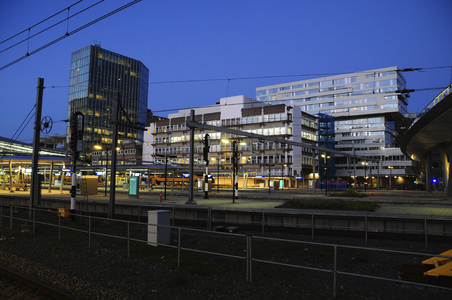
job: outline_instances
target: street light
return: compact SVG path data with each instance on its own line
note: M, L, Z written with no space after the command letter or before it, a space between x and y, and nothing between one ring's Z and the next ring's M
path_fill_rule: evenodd
M352 171L348 171L349 175L349 187L351 190L351 175Z
M275 165L272 164L266 164L264 165L269 167L269 178L268 182L269 190L269 195L271 192L270 182L271 180L271 167Z
M330 158L330 156L325 155L327 154L323 154L320 156L324 158L324 162L325 178L325 196L327 196L327 192L328 186L327 165L326 160Z
M364 183L365 188L365 192L366 192L367 184L367 180L366 175L367 167L368 163L366 162L362 162L362 164L364 167L364 173L365 185Z
M94 145L94 148L98 150L103 150L104 148L105 147L106 151L106 159L105 176L105 188L104 193L105 191L105 196L107 196L107 185L108 179L107 175L108 171L108 153L109 147L111 150L111 147L106 146L96 145ZM121 148L117 147L116 146L116 150L118 150ZM102 159L102 154L101 157Z
M156 154L156 156L161 157L165 157L165 169L164 192L164 200L166 200L167 182L166 184L167 178L167 168L168 158L175 158L178 156L172 155L166 155ZM192 182L188 184L193 184Z
M389 189L392 190L392 171L393 167L392 166L388 166L389 171L390 170L389 185Z

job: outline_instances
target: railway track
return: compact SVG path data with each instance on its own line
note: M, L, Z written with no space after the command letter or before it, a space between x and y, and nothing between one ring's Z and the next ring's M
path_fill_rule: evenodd
M417 232L406 232L402 233L368 230L367 233L361 230L349 230L338 228L324 228L320 225L317 225L314 230L309 226L302 227L284 226L276 226L271 223L265 223L264 227L261 222L251 223L245 223L229 222L224 220L212 219L208 220L207 217L197 219L181 219L177 218L172 221L172 225L183 227L189 227L202 229L211 228L218 226L231 226L238 227L242 230L261 232L267 232L294 233L310 235L314 235L314 231L316 236L331 236L331 235L349 238L347 237L386 240L421 241L426 241L426 235L421 229ZM119 220L132 221L136 222L147 223L147 216L116 213L115 218ZM450 235L435 235L432 231L428 236L428 242L450 243ZM88 211L83 213L83 216L89 215L93 217L108 218L107 212L98 212ZM56 213L59 209L51 208L43 208ZM27 210L28 208L24 206L15 206L16 208ZM81 214L81 212L77 212L76 215ZM392 219L394 222L398 219Z
M15 299L20 300L26 300L30 299L37 300L49 300L53 299L57 300L77 300L77 299L67 294L29 278L5 268L0 267L0 300L6 299L11 300Z

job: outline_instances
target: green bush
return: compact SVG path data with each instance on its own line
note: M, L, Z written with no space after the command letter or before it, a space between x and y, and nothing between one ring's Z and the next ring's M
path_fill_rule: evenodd
M333 193L329 194L332 196L339 197L360 197L358 198L368 197L368 195L366 194L360 193L360 191L356 192L352 190L349 189L343 192Z

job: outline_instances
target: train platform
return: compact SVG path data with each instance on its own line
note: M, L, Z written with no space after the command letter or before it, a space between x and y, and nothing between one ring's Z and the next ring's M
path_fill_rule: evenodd
M452 200L447 200L445 192L428 193L424 191L397 190L391 191L386 190L364 191L370 197L362 198L347 198L334 196L335 191L329 191L326 197L324 191L317 189L314 195L310 189L288 189L273 191L269 191L265 189L243 189L238 192L238 198L233 201L233 191L223 189L211 191L208 195L209 199L204 199L205 193L194 189L193 196L193 201L197 206L215 209L244 210L256 210L263 211L274 210L286 200L298 200L335 198L347 201L375 202L379 205L377 209L369 214L438 217L452 217ZM167 188L165 200L165 190L161 188L150 190L140 190L139 197L130 198L125 188L117 187L115 195L115 203L120 204L187 206L188 196L188 189L182 190L172 190ZM42 198L47 198L70 201L71 196L67 186L63 191L52 189L50 193L47 187L42 188ZM98 188L98 195L88 195L88 201L98 203L109 203L109 191L105 192L104 188ZM18 191L0 190L0 195L7 195L13 197L29 197L30 191ZM77 195L76 200L84 200L83 195Z

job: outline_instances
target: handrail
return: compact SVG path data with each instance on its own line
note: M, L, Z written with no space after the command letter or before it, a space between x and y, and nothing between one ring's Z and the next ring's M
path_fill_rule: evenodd
M409 129L421 118L432 108L436 105L442 100L450 94L452 88L452 84L451 84L447 87L434 98L419 114L415 120L412 123L409 128Z

